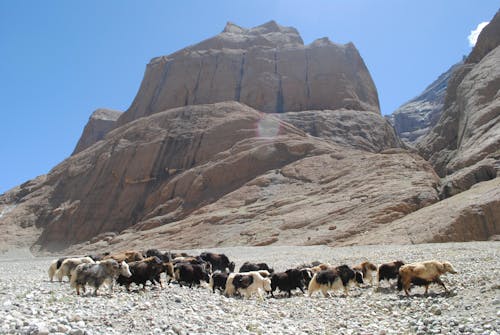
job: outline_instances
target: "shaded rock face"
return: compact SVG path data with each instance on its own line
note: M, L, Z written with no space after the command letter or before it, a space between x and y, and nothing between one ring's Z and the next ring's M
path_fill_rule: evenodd
M488 159L484 159L473 165L464 168L442 179L441 186L440 198L445 199L467 190L477 183L493 179L497 177L496 160L489 157Z
M431 128L435 126L441 115L443 109L447 85L452 73L463 63L461 62L454 65L444 73L440 75L437 79L426 88L423 93L409 101L400 107L389 116L387 117L389 121L394 127L399 137L403 140L412 143L416 142L424 135L428 133Z
M98 109L92 113L87 124L84 129L80 139L77 144L72 154L73 155L89 147L98 141L102 140L107 133L111 130L116 127L116 122L122 113L118 111L106 109Z
M355 46L351 43L344 45L334 44L325 37L305 46L298 32L293 28L283 27L273 21L248 30L229 23L221 34L166 56L155 58L148 64L140 89L130 108L120 118L118 124L122 125L132 120L171 108L188 105L213 103L224 101L239 101L263 112L276 113L317 109L338 109L343 108L380 113L377 91L366 67Z
M442 116L436 126L418 143L417 148L422 155L431 162L440 176L444 176L476 163L487 157L500 158L500 98L498 91L500 84L500 47L497 46L476 63L468 62L476 57L469 57L466 63L458 68L453 74L449 82ZM498 14L483 31L486 35L491 31L497 29L489 25L500 25ZM479 54L478 49L485 50L484 43L478 43L484 33L481 33L475 48L471 54Z

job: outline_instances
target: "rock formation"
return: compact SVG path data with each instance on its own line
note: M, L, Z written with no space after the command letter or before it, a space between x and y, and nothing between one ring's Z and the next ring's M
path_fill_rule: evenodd
M439 180L428 163L418 156L399 149L378 153L349 149L311 137L298 135L292 142L279 138L247 139L225 153L216 155L221 161L212 161L178 175L150 196L146 201L147 207L152 208L149 204L154 199L172 199L159 201L159 205L135 224L108 241L96 239L92 244L79 244L72 247L70 252L104 249L142 248L153 245L162 248L182 249L186 247L199 248L212 246L261 245L313 245L322 244L337 245L357 236L438 201L437 185ZM213 192L217 183L226 183L238 176L250 175L248 169L262 160L266 161L276 156L280 163L253 178L211 203L201 206L190 205L194 210L186 217L187 202L202 190ZM249 167L249 158L253 161Z
M404 141L411 143L415 143L431 129L435 126L441 115L444 103L447 85L452 74L463 62L459 62L451 67L444 73L442 74L419 95L401 106L388 117L389 122L393 125L399 137Z
M390 124L382 117L378 114L352 110L341 109L339 110L306 111L272 114L279 118L291 124L313 136L323 138L345 147L354 148L374 152L379 152L391 148L401 147L401 143Z
M477 63L500 44L500 9L487 26L482 30L472 51L467 58L466 63Z
M19 205L7 215L16 218L23 208L31 208L33 219L28 226L44 229L36 243L45 249L55 251L89 240L106 232L122 233L108 242L116 245L127 232L149 230L159 226L183 228L168 238L199 239L193 221L222 226L216 234L227 232L226 244L239 242L230 236L231 226L237 221L251 231L255 225L262 225L263 233L254 238L278 238L269 234L274 217L285 227L311 229L309 224L302 226L292 217L309 217L307 206L317 213L317 220L311 221L318 233L310 235L310 239L294 240L290 232L282 234L283 243L313 244L322 241L321 232L331 232L330 243L345 235L362 231L361 224L376 226L438 200L437 178L429 165L421 159L403 151L375 154L339 146L320 138L310 136L290 124L236 102L181 107L138 119L108 133L103 140L65 160L44 177L21 186L6 196ZM293 205L294 211L284 208L273 214L271 209L294 203L299 195L304 199L302 205ZM360 215L357 207L366 200L366 214ZM248 239L249 244L265 242ZM335 233L329 228L334 225L339 227ZM333 215L339 216L338 222L334 224ZM13 203L4 196L3 203ZM252 214L245 215L245 205ZM252 215L266 219L252 220ZM341 213L347 213L347 217L341 220ZM260 199L259 206L252 203ZM406 183L403 191L400 182ZM190 222L185 229L183 222Z
M380 115L376 90L364 63L352 44L338 45L322 38L305 47L297 30L271 22L249 30L229 23L221 34L168 56L152 59L135 100L125 113L97 112L91 118L73 155L52 169L48 174L27 182L0 196L0 230L5 233L0 240L0 249L29 246L35 252L61 252L74 254L98 250L117 250L133 248L184 248L247 245L295 245L370 243L381 242L386 234L392 242L405 243L420 241L485 239L498 232L498 178L494 179L498 165L498 63L500 48L493 49L476 64L466 63L455 71L449 82L441 119L419 148L442 175L453 171L446 179L440 179L430 163L416 153L405 150L388 122ZM431 218L440 218L439 225L428 228ZM459 213L461 218L448 218L446 213ZM471 219L475 233L467 232ZM451 211L442 210L447 203Z
M378 95L370 75L355 46L351 43L341 45L333 43L326 38L319 39L308 45L304 45L302 39L296 29L282 26L273 21L248 30L228 22L223 32L218 35L169 55L155 58L148 65L138 93L131 106L118 120L121 125L132 120L171 108L196 104L206 104L230 100L244 103L260 111L272 113L318 109L336 109L345 108L379 113Z
M343 244L347 245L364 244L391 244L395 243L402 244L430 243L435 242L452 242L482 240L487 240L500 234L500 177L495 179L474 185L471 189L439 202L373 230L362 236L354 236Z
M98 141L103 139L106 133L116 127L116 122L122 113L118 111L106 109L97 109L90 117L88 122L84 129L80 139L77 144L72 154L73 155L89 147Z
M487 157L500 159L500 97L497 92L500 85L500 51L498 35L491 35L490 31L497 31L496 26L500 26L500 11L485 28L478 38L478 42L465 63L454 72L449 82L447 90L443 113L438 123L418 144L419 152L434 165L436 171L441 177L476 163ZM479 59L479 55L484 56Z

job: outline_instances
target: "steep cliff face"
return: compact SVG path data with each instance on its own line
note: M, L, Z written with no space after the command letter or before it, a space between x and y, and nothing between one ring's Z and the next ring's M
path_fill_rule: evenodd
M488 25L483 29L478 37L477 43L472 51L467 58L466 63L477 63L500 44L500 9L495 15Z
M490 33L496 31L500 25L500 16L498 12L490 23L479 36L478 42L468 58L465 64L460 66L453 74L448 85L443 113L437 125L418 144L418 148L421 154L433 164L439 175L444 176L476 163L487 157L498 159L500 155L500 98L498 89L500 85L500 51L498 35Z
M274 113L319 109L337 109L344 108L379 113L379 105L377 92L369 73L355 46L351 43L341 45L333 43L326 38L317 40L306 47L296 29L278 25L272 21L263 25L249 29L241 28L229 22L223 32L214 37L166 56L155 58L147 65L146 71L138 93L131 106L118 120L121 125L140 117L150 115L171 108L188 105L213 103L224 101L239 101L263 112Z
M91 115L88 122L85 127L81 136L72 154L73 155L89 147L98 141L102 140L108 132L116 127L116 122L122 113L118 111L106 109L98 109Z
M450 78L453 73L463 62L459 62L451 67L426 88L423 93L404 104L391 114L388 118L389 122L393 125L398 135L401 139L410 143L415 143L423 136L429 132L429 130L435 126L441 115L443 109L447 86Z

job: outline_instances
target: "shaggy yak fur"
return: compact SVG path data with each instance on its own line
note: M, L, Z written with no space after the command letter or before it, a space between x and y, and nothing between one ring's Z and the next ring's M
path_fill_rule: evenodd
M441 262L432 260L430 261L421 262L404 265L399 269L398 284L398 291L403 289L408 296L412 284L419 286L425 286L425 294L427 294L430 283L436 283L440 285L448 292L448 290L440 278L440 276L449 272L453 274L457 273L450 262Z

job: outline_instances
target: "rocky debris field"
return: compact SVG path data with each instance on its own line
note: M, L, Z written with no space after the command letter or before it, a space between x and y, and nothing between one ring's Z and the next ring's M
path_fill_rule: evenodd
M423 287L413 288L410 298L385 284L377 291L368 286L351 288L349 297L345 297L342 292L334 292L331 297L325 298L318 294L310 298L297 291L292 298L286 298L284 294L275 299L269 297L246 300L239 298L228 298L200 287L191 289L173 284L162 289L148 287L143 291L134 286L132 292L127 293L123 287L117 287L112 296L103 288L100 296L77 296L68 283L50 282L46 273L52 258L34 258L28 253L11 253L0 256L0 334L274 334L499 334L500 327L500 242L471 242L401 246L372 246L333 248L319 246L311 247L246 247L211 249L216 252L223 252L236 262L237 269L245 260L267 262L278 271L316 260L338 265L345 263L353 265L364 260L380 263L400 259L409 262L433 259L450 261L458 271L456 275L448 274L442 278L451 291L448 295L438 285L431 285L429 295L423 296ZM192 254L202 250L190 250Z

